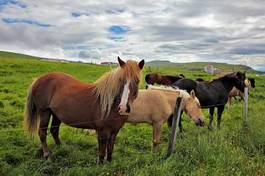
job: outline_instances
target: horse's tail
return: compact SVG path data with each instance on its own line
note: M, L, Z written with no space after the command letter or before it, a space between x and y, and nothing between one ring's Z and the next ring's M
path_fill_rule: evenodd
M32 135L37 131L38 127L38 118L37 109L33 99L32 92L32 87L35 82L35 80L30 87L28 91L27 99L26 102L24 112L24 126L26 130L27 130L30 135Z

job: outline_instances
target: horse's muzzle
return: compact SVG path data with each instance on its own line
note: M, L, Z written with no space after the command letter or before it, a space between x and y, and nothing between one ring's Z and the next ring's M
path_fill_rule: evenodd
M205 121L201 120L201 118L197 118L199 119L194 123L198 126L204 126L204 122Z
M127 105L126 108L127 106L126 113L130 113L131 109L128 103Z
M118 111L120 115L128 115L129 112L130 114L131 109L128 103L125 107L120 105L119 107L118 105Z

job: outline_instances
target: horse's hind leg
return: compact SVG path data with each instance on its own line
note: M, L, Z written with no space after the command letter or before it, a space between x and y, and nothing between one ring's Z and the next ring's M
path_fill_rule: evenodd
M220 129L221 117L224 109L224 105L220 106L218 106L217 119L217 129Z
M212 124L214 112L214 107L210 107L209 112L209 120L208 129L211 130L212 130Z
M59 137L59 129L61 122L54 113L53 115L52 113L53 118L52 116L52 122L51 126L50 131L53 137L54 141L56 145L60 145L61 143Z
M47 111L41 111L39 112L40 118L39 131L39 135L41 142L41 144L43 152L43 157L47 159L49 155L49 152L46 140L47 132L47 130L49 123L51 113L50 110L45 110Z

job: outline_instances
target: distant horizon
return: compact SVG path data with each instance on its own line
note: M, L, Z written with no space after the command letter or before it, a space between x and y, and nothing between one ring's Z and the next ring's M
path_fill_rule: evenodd
M19 53L11 51L8 51L0 50L0 52L7 52L17 54L21 54L36 57L42 59L59 60L63 60L71 62L77 62L88 63L99 64L103 62L110 62L117 63L117 61L115 60L98 60L100 59L92 60L94 59L79 60L68 58L63 59L61 58L48 58L40 56L25 54L27 53ZM166 60L167 59L163 60L155 59L157 60L148 60L145 62L169 62L178 64L193 63L199 62L204 63L221 63L233 65L244 65L249 67L257 71L265 72L265 67L263 67L255 68L245 64L235 63L231 63L215 61L193 61L181 62ZM129 59L127 58L123 58L124 60ZM131 57L130 59L132 59Z
M93 0L89 1L44 1L22 0L5 0L0 5L0 50L4 50L47 58L56 58L87 62L116 61L117 56L126 58L153 60L169 60L173 62L215 62L246 65L258 70L265 70L265 1L261 0L253 1L230 1L226 0L216 1L178 0L174 1L166 0L161 1L149 0L134 1L128 0L111 2L106 0L100 1Z

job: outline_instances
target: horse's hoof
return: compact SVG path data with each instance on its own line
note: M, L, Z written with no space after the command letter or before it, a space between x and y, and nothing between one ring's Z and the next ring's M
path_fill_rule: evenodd
M104 159L103 161L101 160L97 160L97 165L101 165L104 164Z
M43 158L45 158L47 160L49 157L49 152L44 152L43 154Z
M98 157L97 162L98 165L104 164L104 157L103 159Z

